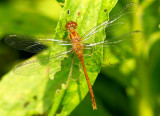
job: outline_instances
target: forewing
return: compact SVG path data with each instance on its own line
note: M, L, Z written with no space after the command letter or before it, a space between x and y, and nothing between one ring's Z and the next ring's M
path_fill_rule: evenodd
M113 31L115 31L121 28L117 28L120 27L122 28L125 24L126 23L129 16L130 15L134 14L137 10L138 9L138 5L134 3L130 3L126 5L122 10L117 12L117 13L112 16L111 17L109 21L107 20L96 26L91 29L82 36L83 41L85 44L85 41L91 38L92 38L93 35L102 30L105 29L107 33L109 33Z
M63 45L67 45L67 41L57 40L52 38L40 37L31 37L16 35L10 35L5 38L5 42L10 46L16 49L23 50L29 52L35 53L40 52L44 50L50 46L53 42L56 42L61 45L61 44Z

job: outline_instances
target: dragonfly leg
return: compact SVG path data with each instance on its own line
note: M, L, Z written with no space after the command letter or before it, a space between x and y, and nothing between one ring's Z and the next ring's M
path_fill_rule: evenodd
M69 34L68 36L62 41L66 41L69 37Z

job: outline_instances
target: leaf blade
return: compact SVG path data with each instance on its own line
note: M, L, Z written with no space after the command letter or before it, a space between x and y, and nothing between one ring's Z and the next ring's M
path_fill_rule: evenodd
M108 8L108 13L116 3L117 1L115 0L114 2L108 1L103 1L99 0L95 2L96 1L83 1L75 3L73 0L67 0L64 6L64 8L62 12L60 20L67 18L67 21L71 21L70 20L74 21L77 19L78 26L77 31L80 35L81 36L87 31L94 26L95 26L103 21L107 19L106 14L104 11L104 9ZM62 106L60 111L57 115L69 115L72 110L82 101L88 92L88 88L84 74L82 68L81 63L80 65L80 72L81 74L79 76L80 80L78 82L71 80L70 81L67 89L63 99L62 100ZM102 63L103 55L103 49L97 49L96 48L97 52L95 52L93 57L84 57L85 63L89 77L93 77L91 78L90 79L92 86L97 76L100 71L100 67ZM104 40L105 38L105 32L103 32L104 30L103 31L96 34L95 36L97 36L101 35L98 39ZM58 30L61 26L60 27L60 21L59 24L57 27L57 34L56 35L60 34L60 31ZM69 9L70 13L67 17L67 12ZM78 17L77 14L79 11L81 15ZM64 35L65 35L63 31L62 34L61 34L65 39ZM93 12L96 12L94 15ZM55 115L55 114L50 113L53 115ZM60 72L63 73L63 71ZM99 40L94 40L97 41Z

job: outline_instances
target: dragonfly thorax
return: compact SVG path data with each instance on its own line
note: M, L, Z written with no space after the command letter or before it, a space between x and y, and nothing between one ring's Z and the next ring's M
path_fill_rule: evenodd
M64 26L68 29L66 30L70 30L70 28L72 28L76 29L77 27L77 23L73 21L68 21L66 25Z

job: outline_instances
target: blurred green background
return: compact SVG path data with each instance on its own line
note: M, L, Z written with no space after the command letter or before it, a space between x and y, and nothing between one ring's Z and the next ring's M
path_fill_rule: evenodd
M136 57L123 63L118 66L106 65L104 64L98 77L93 87L98 107L98 111L92 111L91 106L89 93L85 98L79 105L70 115L85 116L91 115L108 116L160 116L160 50L160 2L157 0L149 0L151 1L143 0L133 0L127 1L119 0L115 8L123 8L124 5L130 2L136 2L139 6L138 10L131 20L130 25L133 30L138 29L143 30L142 43L138 48ZM19 34L44 37L49 36L54 36L55 29L62 9L63 3L59 3L54 0L0 0L0 73L1 81L4 81L3 75L10 71L14 65L29 57L33 55L28 53L16 50L10 47L4 43L4 39L6 35L11 34ZM26 111L25 115L47 115L47 111L36 114L33 111L29 113ZM1 106L0 106L0 113L4 112L4 106L1 110ZM1 87L1 91L6 91L7 94L7 89ZM10 109L9 105L5 110ZM9 110L5 112L11 112ZM9 113L5 115L9 115Z

